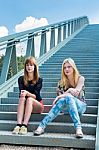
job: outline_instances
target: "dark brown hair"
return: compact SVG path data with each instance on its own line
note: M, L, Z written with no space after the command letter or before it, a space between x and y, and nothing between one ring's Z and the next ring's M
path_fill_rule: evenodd
M29 64L34 65L34 70L33 74L34 72L34 77L32 81L32 83L36 83L37 82L39 77L38 66L34 57L29 57L25 60L24 73L24 84L27 85L28 85L28 79L29 79L27 70L26 69L26 65Z

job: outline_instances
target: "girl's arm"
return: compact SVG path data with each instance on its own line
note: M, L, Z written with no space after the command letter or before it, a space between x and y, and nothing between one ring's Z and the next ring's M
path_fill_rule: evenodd
M20 93L22 89L23 91L24 89L24 85L23 76L20 76L18 79L18 83Z
M71 92L69 92L69 89L68 89L67 91L62 94L58 95L53 102L53 106L58 100L58 99L63 98L68 95L66 94Z
M76 87L74 88L69 88L67 91L60 95L56 97L54 101L53 100L53 105L59 100L57 99L64 98L67 94L68 93L69 93L74 96L78 96L80 92L82 89L82 88L84 85L85 78L82 76L80 76Z
M42 85L43 79L41 78L40 77L34 88L34 94L37 95L39 94L41 89L42 89Z
M36 99L36 95L31 93L27 91L25 92L27 92L26 96L31 97L35 99Z
M34 86L33 94L27 91L27 96L30 97L34 98L34 99L38 98L35 96L39 95L40 91L42 87L42 83L43 79L41 78L40 77L38 81Z
M84 85L85 78L82 76L80 76L76 87L75 89L80 92L82 89L82 88Z
M70 93L74 96L78 97L80 92L82 89L84 85L85 78L82 76L80 76L78 80L77 86L74 88L69 88L68 91Z

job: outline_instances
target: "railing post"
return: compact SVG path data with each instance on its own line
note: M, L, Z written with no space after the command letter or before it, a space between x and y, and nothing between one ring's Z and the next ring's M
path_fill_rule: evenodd
M58 26L58 36L57 43L58 45L61 41L61 26Z
M16 54L16 50L15 41L13 42L9 42L7 45L6 52L4 57L3 64L1 72L0 84L3 84L7 79L8 78L16 74L18 70L17 65Z
M35 57L35 50L34 46L35 48L34 43L34 35L29 35L28 37L27 46L26 53L26 57L33 56Z
M74 31L74 21L72 21L71 24L71 35Z
M77 18L76 23L76 31L79 27L79 22Z
M70 22L68 22L68 36L70 36Z
M63 40L66 39L66 24L64 24L63 29Z
M74 33L76 31L77 27L77 20L75 20L74 23Z
M16 45L14 44L13 46L11 58L10 65L12 69L12 76L16 74L17 74L18 70L17 60L16 51Z
M55 48L55 28L53 27L51 27L51 31L50 44L50 48L51 50L54 46Z
M46 53L47 50L46 45L46 31L42 31L41 38L40 51L40 56L41 56L45 53Z

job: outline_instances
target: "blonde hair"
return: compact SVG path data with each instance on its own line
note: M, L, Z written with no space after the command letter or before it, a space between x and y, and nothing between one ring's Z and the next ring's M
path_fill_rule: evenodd
M28 57L27 59L26 57L24 68L24 84L27 85L28 85L28 79L29 79L27 70L26 69L26 65L29 64L34 65L34 73L33 71L34 75L32 82L32 83L36 83L38 80L39 76L38 67L36 61L34 57Z
M67 86L69 86L68 79L64 72L64 65L65 63L69 63L72 67L73 68L73 72L74 86L76 86L77 85L78 79L80 75L78 70L73 59L72 58L68 58L64 60L62 66L61 77L60 86L64 87L66 91L66 89L70 87Z

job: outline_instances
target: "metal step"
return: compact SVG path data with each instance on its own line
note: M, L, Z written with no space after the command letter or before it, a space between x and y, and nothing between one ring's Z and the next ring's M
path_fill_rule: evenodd
M4 111L8 112L12 111L10 112L16 112L17 110L17 104L0 104L0 111ZM84 113L89 114L97 114L97 109L98 111L97 106L87 106L86 112ZM49 112L49 111L52 107L52 105L45 105L44 113L45 112Z
M49 82L47 85L42 88L42 92L56 92L57 87L55 86L56 87L53 86L52 88L50 84ZM94 87L95 85L95 83L93 87L86 87L85 90L87 92L98 92L99 91L99 87ZM19 88L14 88L14 92L19 92ZM54 84L56 85L56 83ZM43 85L45 85L44 83ZM48 86L50 85L50 87ZM90 86L91 86L91 85L90 84Z
M21 136L19 135L12 135L12 133L8 131L0 131L0 143L4 143L4 140L6 144L24 145L28 145L33 146L37 145L42 146L49 146L62 147L66 147L83 148L87 148L91 150L91 149L95 148L95 137L92 135L84 135L83 139L79 139L75 138L75 135L73 134L57 133L46 133L40 136L33 136L33 132L30 132L26 135Z
M56 92L41 92L42 98L47 98L47 97L51 98L55 98L56 96ZM97 99L99 97L99 93L92 92L94 93L90 92L86 92L85 96L88 100L88 98L95 99ZM9 92L8 95L8 97L19 97L19 93L17 92Z
M1 98L1 104L18 104L19 98L17 97L10 97L6 98ZM87 105L90 106L98 106L98 99L92 99L88 98L90 99L86 99ZM45 105L52 105L54 98L54 97L50 98L43 98L43 101Z
M57 77L55 72L55 74L51 74L47 73L49 74L46 73L46 75L43 71L43 73L40 73L40 76L43 78L50 78L48 79L53 78L55 78L56 77L60 79L61 78L61 74L59 74L61 73L57 74ZM90 77L91 78L99 78L99 74L88 74L87 72L87 75L85 72L81 74L85 77L85 79Z
M53 122L49 123L45 130L45 132L50 133L64 133L75 134L75 131L73 123L56 122ZM13 131L13 129L16 125L17 123L16 121L8 120L10 121L6 120L0 120L0 130L7 131ZM95 135L96 133L96 125L94 124L90 124L82 123L82 129L84 134L87 135ZM36 122L32 121L33 122L29 122L28 127L28 132L31 132L35 130L38 126L40 122Z
M56 76L55 78L43 78L43 83L46 82L56 82L59 83L57 82L61 79ZM88 82L89 82L89 84L95 83L95 85L98 81L99 83L99 78L92 78L88 77L90 78L85 78L85 83Z
M92 124L96 124L97 120L97 115L93 114L84 114L79 118L81 118L81 122L84 123ZM9 111L11 112L3 111L5 112L1 111L0 112L0 120L4 120L2 119L16 121L17 119L17 112L13 112ZM72 123L72 120L69 114L62 115L64 114L60 113L61 114L57 116L53 121L54 122L61 122ZM39 122L45 117L47 113L44 113L40 114L32 114L30 118L30 121L35 121Z

